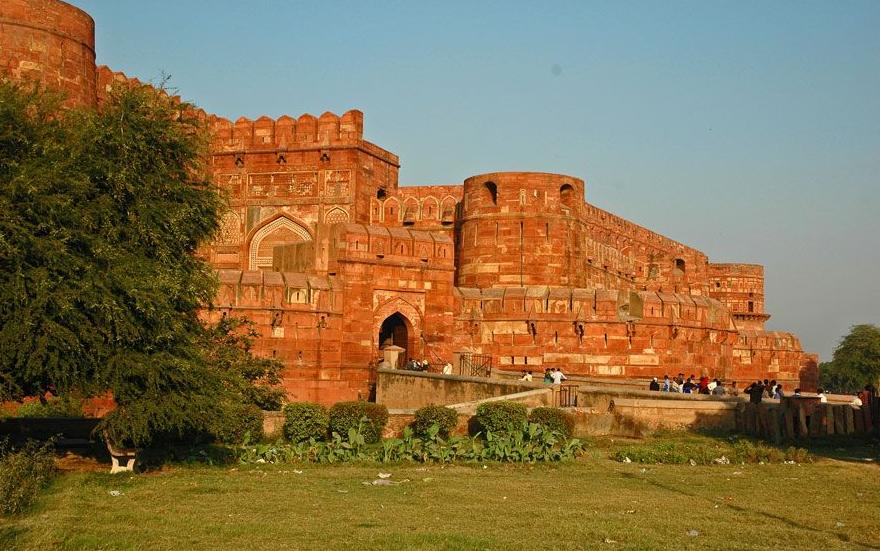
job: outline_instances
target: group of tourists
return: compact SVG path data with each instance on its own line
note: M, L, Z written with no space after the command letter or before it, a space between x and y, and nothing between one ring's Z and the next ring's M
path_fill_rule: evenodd
M722 396L725 395L737 395L736 382L732 382L729 387L722 381L717 378L710 380L708 376L703 376L698 379L693 374L685 379L684 373L678 373L677 377L670 378L668 374L664 375L663 382L659 381L655 376L649 384L649 390L653 391L668 392L676 392L686 394L698 394Z
M554 367L545 369L543 380L543 383L548 384L560 384L567 378L560 369ZM523 370L519 380L529 382L533 381L533 376L532 371Z

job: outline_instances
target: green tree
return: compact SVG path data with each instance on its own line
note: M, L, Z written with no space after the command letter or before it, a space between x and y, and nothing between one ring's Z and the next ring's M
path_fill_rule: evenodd
M864 324L852 326L850 331L841 341L836 348L831 361L820 364L820 381L823 386L834 390L851 392L861 389L867 384L879 385L880 381L880 329L875 325Z
M148 87L115 90L99 110L59 111L57 97L0 83L0 362L0 394L7 399L53 391L60 394L75 391L88 394L112 391L118 408L102 422L113 438L144 445L156 435L208 429L223 412L223 402L246 399L231 370L216 365L210 360L238 353L213 349L205 344L231 328L205 328L198 317L199 308L209 303L216 290L216 278L210 266L195 255L198 246L215 234L224 200L210 181L203 164L207 135L194 109ZM240 349L241 341L224 343Z

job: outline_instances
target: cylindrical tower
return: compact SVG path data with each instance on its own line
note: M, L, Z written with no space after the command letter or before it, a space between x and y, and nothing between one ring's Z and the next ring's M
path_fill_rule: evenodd
M502 172L474 176L465 180L459 231L458 272L457 286L464 287L521 286L537 285L558 286L584 286L586 282L584 263L584 181L573 177L555 174L524 172Z
M67 94L66 106L94 106L96 102L96 80L94 22L87 13L62 1L54 0L1 0L0 5L0 74L17 81L35 81Z

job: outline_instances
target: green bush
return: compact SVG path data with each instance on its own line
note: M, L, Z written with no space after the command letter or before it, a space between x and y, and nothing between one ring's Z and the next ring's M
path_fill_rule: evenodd
M333 405L329 411L329 432L341 435L344 439L351 429L358 429L362 419L367 418L361 430L366 443L375 443L379 441L383 430L388 420L388 411L385 406L368 402L353 401L349 402L340 402Z
M477 408L475 418L480 431L484 433L503 433L518 430L527 422L527 409L525 405L520 403L507 400L488 402L480 404Z
M257 441L263 438L263 412L258 406L251 404L237 404L224 407L222 416L215 420L211 429L211 435L219 442L230 444L238 444L244 441L247 435L249 441Z
M307 402L286 404L283 409L285 419L283 429L284 439L295 443L310 440L308 439L322 440L326 438L330 419L326 408L320 404Z
M50 482L55 473L52 443L41 443L30 441L18 450L7 449L4 445L0 452L2 456L0 460L0 512L4 515L18 514L27 509L37 496L38 492Z
M16 417L38 418L61 417L70 417L79 418L84 417L82 400L77 398L65 397L63 398L51 398L44 404L37 400L26 403L19 407L15 415Z
M411 425L414 433L418 436L425 436L432 425L436 424L438 427L438 434L445 439L455 428L458 421L458 413L453 409L437 405L429 405L415 410L414 420Z
M544 407L539 407L532 410L529 415L529 422L539 425L546 430L558 432L566 437L571 437L574 431L574 420L572 416L568 414L560 408Z

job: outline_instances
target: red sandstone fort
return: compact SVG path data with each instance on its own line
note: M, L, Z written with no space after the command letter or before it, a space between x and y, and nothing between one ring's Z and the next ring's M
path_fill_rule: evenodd
M585 181L574 176L532 172L499 172L472 176L461 183L441 186L398 186L399 157L363 138L364 114L354 109L343 114L231 120L208 116L214 142L209 161L216 184L229 193L230 203L215 241L204 246L204 256L217 268L221 288L207 316L244 315L255 321L261 330L258 352L284 361L284 385L290 399L328 402L369 396L382 346L390 342L405 349L405 357L427 359L437 367L461 352L490 355L497 368L515 370L560 367L565 373L599 377L641 378L681 372L744 381L767 377L810 389L815 387L817 356L805 353L794 334L765 330L763 267L755 264L712 263L704 253L585 202ZM96 107L112 87L138 82L95 63L94 22L87 13L57 0L3 0L0 4L0 73L15 80L35 80L67 92L69 105Z

